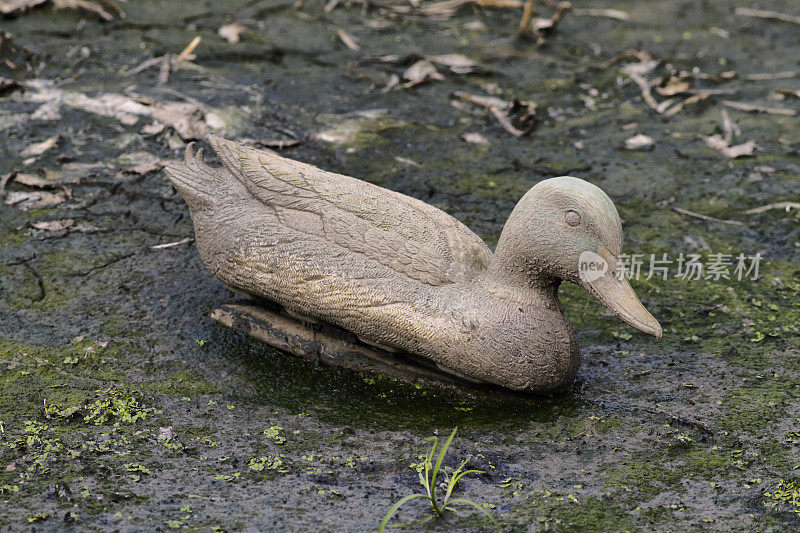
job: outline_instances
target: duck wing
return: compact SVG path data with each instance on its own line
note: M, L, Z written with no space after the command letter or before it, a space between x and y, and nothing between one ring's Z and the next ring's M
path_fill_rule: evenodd
M252 195L275 211L282 225L378 262L398 273L432 286L470 281L486 269L491 253L487 245L463 224L441 210L414 198L350 177L326 171L267 152L255 149L212 135L209 141L227 169L242 182Z

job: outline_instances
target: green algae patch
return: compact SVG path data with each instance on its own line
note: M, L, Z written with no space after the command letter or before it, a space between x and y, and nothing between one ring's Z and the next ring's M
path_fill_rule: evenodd
M781 509L791 511L800 516L800 480L795 479L793 480L780 480L777 485L772 488L765 491L764 495L766 499L766 506L775 509Z
M162 380L142 384L142 386L151 390L176 398L192 398L198 396L220 393L222 390L219 386L212 383L207 380L201 375L197 373L185 370L181 370L164 375Z
M636 490L641 501L648 501L665 490L673 490L679 485L682 478L681 473L670 469L651 459L647 460L631 461L629 464L608 468L606 485L610 487L619 487L625 490Z
M610 499L548 490L536 490L527 495L523 503L513 507L513 514L510 521L517 526L527 528L533 523L546 531L633 531L637 529L635 518L622 507Z

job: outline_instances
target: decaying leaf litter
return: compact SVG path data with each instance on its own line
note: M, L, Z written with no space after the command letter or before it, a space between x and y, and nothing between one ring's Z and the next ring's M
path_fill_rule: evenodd
M0 322L19 325L1 333L4 384L17 401L4 405L3 435L35 436L26 455L3 449L5 521L12 524L74 522L180 526L287 527L376 526L390 505L414 486L415 472L407 467L432 431L462 426L453 459L489 473L459 489L470 499L491 504L504 529L679 527L786 527L794 513L786 491L799 458L789 435L797 431L797 368L792 365L797 283L791 270L797 232L796 153L797 68L792 59L793 6L774 1L755 14L732 1L713 6L711 15L668 1L664 22L653 22L630 1L607 6L501 1L365 4L182 6L168 29L154 30L170 8L126 1L124 19L101 1L114 20L47 2L13 14L0 47L0 128L4 135L2 185L0 244ZM588 354L579 381L567 395L549 399L491 398L421 382L416 389L368 375L321 373L263 351L208 324L202 310L231 298L198 264L185 211L158 171L164 160L180 157L185 143L215 130L253 145L291 151L290 156L375 181L444 207L491 241L515 200L538 178L568 173L596 181L618 202L632 250L764 251L771 259L761 284L726 287L659 282L639 285L672 329L662 346L647 343L605 318L593 319L585 296L566 287L562 297ZM129 426L105 416L94 444L79 448L93 426L84 420L93 404L157 407ZM52 43L28 37L26 24L47 26ZM72 399L60 383L47 383L48 368L80 396ZM88 44L70 52L57 31ZM475 524L454 517L439 527L468 529ZM18 472L37 461L45 465L23 480ZM765 52L758 31L780 46ZM665 40L640 38L643 25ZM47 445L64 451L43 460ZM108 389L110 380L122 380L123 389ZM586 448L603 450L587 459Z

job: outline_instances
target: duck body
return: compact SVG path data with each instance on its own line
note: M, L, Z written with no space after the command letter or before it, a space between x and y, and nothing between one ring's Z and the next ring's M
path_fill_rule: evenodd
M539 228L548 226L548 220L529 216L522 202L511 216L524 221L515 228L506 227L495 254L473 233L453 217L419 200L363 182L212 136L210 142L224 164L222 168L208 167L190 145L184 164L167 167L168 176L189 205L201 258L209 270L235 292L281 304L292 315L329 323L353 332L368 343L425 357L445 371L466 379L527 391L547 391L567 385L577 372L580 357L575 335L556 296L561 277L542 266L552 242L544 239L541 253L508 253L531 220Z

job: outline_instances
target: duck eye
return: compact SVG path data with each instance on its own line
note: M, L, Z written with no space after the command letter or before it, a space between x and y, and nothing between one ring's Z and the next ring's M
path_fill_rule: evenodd
M565 216L565 220L568 225L575 227L580 225L581 221L581 217L579 213L573 210L567 210Z

